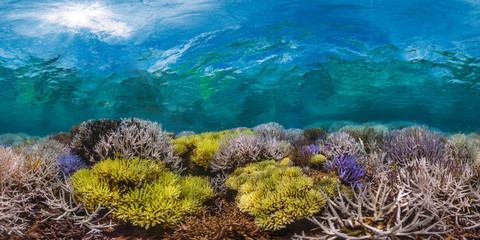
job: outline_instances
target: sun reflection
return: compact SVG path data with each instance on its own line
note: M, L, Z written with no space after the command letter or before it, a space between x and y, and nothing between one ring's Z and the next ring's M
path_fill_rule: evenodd
M126 37L132 34L132 28L123 22L120 21L118 16L112 12L109 8L97 2L93 3L68 3L56 4L56 8L45 16L45 19L50 22L65 26L74 30L83 29L87 29L97 34L104 33L119 37Z

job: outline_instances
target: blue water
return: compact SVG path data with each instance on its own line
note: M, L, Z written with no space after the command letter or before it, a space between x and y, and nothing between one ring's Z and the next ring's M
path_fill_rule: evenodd
M419 0L324 1L278 0L249 1L245 0L101 0L97 1L3 0L0 5L0 132L26 132L35 136L67 130L72 126L88 119L105 118L137 117L158 121L169 131L193 130L198 131L225 129L240 126L253 126L261 123L275 121L286 127L308 127L323 121L416 121L447 131L473 131L480 128L480 2L472 0L423 1Z

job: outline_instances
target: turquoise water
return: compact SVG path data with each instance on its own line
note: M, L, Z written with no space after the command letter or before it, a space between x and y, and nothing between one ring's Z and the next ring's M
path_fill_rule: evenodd
M0 133L17 132L40 135L67 130L72 126L88 119L135 117L161 122L168 131L192 130L198 132L244 126L250 127L266 122L277 122L288 128L304 128L325 121L385 122L406 121L426 124L449 132L474 131L480 128L480 36L480 3L476 1L422 1L418 0L336 1L265 0L260 1L184 0L117 0L103 1L3 0L0 7Z

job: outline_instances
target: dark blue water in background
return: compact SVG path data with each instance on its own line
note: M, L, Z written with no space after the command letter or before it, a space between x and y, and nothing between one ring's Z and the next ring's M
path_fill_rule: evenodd
M0 132L22 132L39 135L68 130L71 126L88 119L105 118L138 117L160 122L169 131L193 130L198 132L259 124L274 121L288 127L304 128L325 121L345 120L359 122L416 121L447 131L473 131L480 128L480 2L452 0L437 1L405 0L357 1L299 1L275 0L247 1L197 0L114 0L104 1L2 0L0 7Z

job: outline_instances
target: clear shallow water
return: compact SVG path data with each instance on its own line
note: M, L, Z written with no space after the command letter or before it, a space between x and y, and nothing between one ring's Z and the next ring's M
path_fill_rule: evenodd
M149 1L49 1L8 0L0 2L0 132L26 132L35 136L67 130L73 125L91 118L116 118L133 116L161 122L168 131L194 130L199 131L224 129L239 126L253 126L261 123L275 121L286 127L307 127L317 122L344 120L363 122L415 121L448 131L472 131L480 128L480 35L480 3L476 1L277 1L209 1L205 0Z

